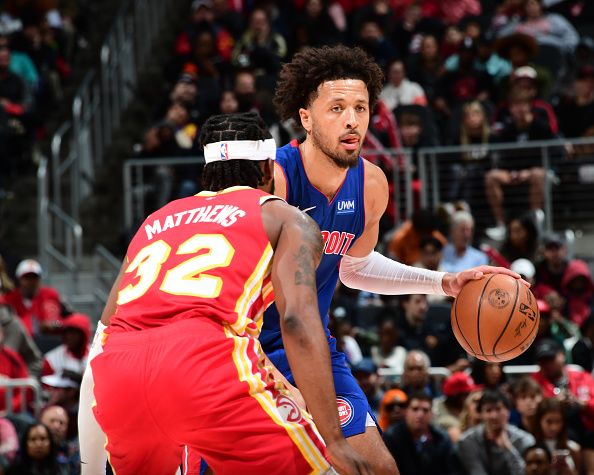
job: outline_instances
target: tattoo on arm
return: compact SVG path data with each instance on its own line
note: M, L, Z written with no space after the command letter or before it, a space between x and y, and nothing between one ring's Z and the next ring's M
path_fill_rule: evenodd
M308 286L315 291L317 286L316 281L316 267L321 258L323 245L321 234L318 227L312 219L306 216L304 216L296 221L301 231L301 243L298 250L293 256L296 269L294 277L296 285L303 285Z

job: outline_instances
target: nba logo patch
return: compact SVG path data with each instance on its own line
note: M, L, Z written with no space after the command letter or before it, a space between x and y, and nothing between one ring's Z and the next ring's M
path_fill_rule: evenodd
M228 144L226 143L222 143L220 146L220 156L221 160L227 160L229 159L228 152Z
M342 428L343 427L349 424L352 420L354 416L354 411L352 406L350 402L343 398L337 397L337 404L340 424Z

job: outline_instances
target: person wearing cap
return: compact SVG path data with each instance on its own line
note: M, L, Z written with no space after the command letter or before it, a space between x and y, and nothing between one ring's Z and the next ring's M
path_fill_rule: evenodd
M388 389L384 394L381 401L380 406L378 422L381 429L385 431L392 425L402 420L403 416L403 412L409 397L400 389Z
M587 449L594 449L594 379L591 374L584 371L567 367L566 362L565 350L557 341L550 339L543 339L536 346L535 355L540 370L532 376L543 390L544 397L556 397L566 404L568 409L576 417L570 417L569 422L570 428L576 431L577 441L583 447Z
M51 332L60 327L63 306L57 289L41 285L42 268L38 262L32 259L27 259L20 262L16 269L17 287L4 296L6 302L11 305L17 314L22 320L29 334L34 336L41 333Z
M483 422L477 426L471 428L462 434L458 444L458 455L462 465L468 474L477 475L524 475L525 466L522 455L525 449L534 444L535 440L531 434L509 424L509 418L511 405L507 397L499 391L485 390L478 403L478 410Z
M471 392L478 388L470 375L462 371L458 371L453 373L443 381L442 390L443 396L434 399L433 404L433 413L437 426L443 430L448 432L453 428L460 428L460 416L463 409L466 399Z
M452 475L457 474L454 455L454 448L447 435L432 423L433 416L432 409L432 397L423 392L417 392L410 395L405 407L403 420L389 427L383 435L384 441L397 462L401 475L416 475L420 474L437 475Z
M74 313L63 319L61 328L63 343L45 354L42 372L42 376L53 374L67 376L71 379L80 383L87 363L87 359L90 347L91 326L89 317L80 313Z

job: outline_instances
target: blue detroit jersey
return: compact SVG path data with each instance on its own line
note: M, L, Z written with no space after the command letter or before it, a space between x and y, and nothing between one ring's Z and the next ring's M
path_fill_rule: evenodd
M285 175L287 186L287 202L305 212L316 221L322 233L324 241L324 252L316 274L317 282L319 310L327 336L330 337L328 329L328 313L338 277L339 263L354 241L362 234L365 224L364 197L364 166L363 159L359 158L357 166L348 170L345 180L334 198L330 202L326 196L310 183L305 172L300 152L296 140L277 150L276 159L276 166L280 166ZM265 352L270 356L274 352L283 348L278 311L273 303L265 313L262 329L259 339ZM289 370L288 365L273 361L280 371L287 376ZM293 378L287 377L291 383Z

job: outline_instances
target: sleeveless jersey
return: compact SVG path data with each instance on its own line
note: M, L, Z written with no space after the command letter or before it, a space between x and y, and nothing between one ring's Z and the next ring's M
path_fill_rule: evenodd
M127 253L124 273L118 288L117 311L111 318L108 333L154 328L185 319L207 318L228 324L237 334L258 333L264 310L274 299L270 275L273 251L262 223L261 204L273 196L248 187L232 187L218 193L206 192L171 202L148 217L140 227L130 244Z
M284 172L287 189L287 202L305 212L316 221L321 230L324 242L324 252L316 274L318 294L319 311L328 337L328 313L338 278L339 266L341 260L352 244L363 232L365 225L364 194L364 166L363 159L359 158L357 166L348 170L345 180L333 199L329 201L326 196L310 183L305 171L297 141L293 141L276 151L276 164ZM278 310L274 304L265 312L264 321L259 339L266 353L270 353L283 347L282 343Z

